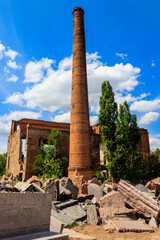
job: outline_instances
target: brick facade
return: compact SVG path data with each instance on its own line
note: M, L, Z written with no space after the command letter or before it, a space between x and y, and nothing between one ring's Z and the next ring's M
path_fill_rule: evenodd
M62 135L60 144L61 150L66 154L64 155L69 156L69 148L70 128L70 124L62 123L58 123L38 120L26 119L22 119L19 121L13 121L11 128L11 133L8 139L7 161L6 166L6 173L11 172L14 176L18 175L22 180L26 180L31 177L34 173L32 171L32 165L37 154L41 141L44 142L50 134L52 129L56 129L61 131ZM94 170L99 163L104 164L103 153L103 147L101 141L101 133L100 128L98 123L90 127L91 147L91 152L92 166ZM150 152L149 139L149 135L146 129L140 129L141 133L141 144L137 148L138 152L143 152L147 154ZM21 146L24 144L22 143L23 139L25 143L25 147ZM23 149L24 149L26 153L24 157ZM81 140L85 143L85 139Z

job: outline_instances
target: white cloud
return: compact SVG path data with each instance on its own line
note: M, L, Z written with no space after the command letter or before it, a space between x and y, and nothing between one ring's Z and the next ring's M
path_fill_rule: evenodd
M151 67L155 67L155 62L156 61L152 60Z
M26 111L13 111L8 114L4 114L3 116L0 116L0 131L1 141L3 137L4 138L4 142L6 141L6 137L9 136L11 127L11 121L14 120L19 120L23 118L37 119L41 117L41 113L40 112ZM3 149L5 148L1 148L2 146L0 148L0 152L5 151L7 151Z
M0 153L6 153L7 151L7 138L5 137L1 137L0 142Z
M127 56L127 54L120 53L116 53L116 56L118 56L122 58L123 59L125 59Z
M16 104L20 106L23 106L23 100L22 102L23 96L24 95L18 92L16 93L14 93L6 99L3 103L9 103Z
M19 78L15 75L13 75L8 79L7 80L7 81L12 82L16 82L18 79Z
M52 121L59 122L70 123L70 112L66 112L68 113L59 114L55 116L52 120Z
M160 108L160 99L153 99L155 100L146 101L148 100L136 101L132 104L131 105L130 109L133 111L144 112L152 111Z
M6 99L5 103L15 103L16 98L20 100L19 105L24 101L23 106L26 105L26 107L33 109L38 107L43 110L47 110L53 112L60 110L66 112L70 112L71 92L71 80L72 76L71 65L71 57L62 60L59 64L57 70L54 70L51 66L52 60L43 58L38 62L29 62L26 66L26 77L25 82L34 82L35 84L25 90L23 94L15 93ZM101 57L97 53L87 54L87 63L89 99L89 105L92 112L93 107L98 110L99 102L99 98L101 94L101 85L104 80L109 80L113 88L114 92L119 91L131 92L138 84L138 80L140 69L132 66L130 63L126 64L116 64L110 67L103 64L100 60ZM47 74L44 73L47 71Z
M145 94L147 93L140 94L142 95L135 97L131 95L133 94L129 94L123 95L123 93L117 92L115 95L115 101L119 104L120 104L124 103L125 99L129 104L129 102L133 102L137 100L140 100L150 95L150 93Z
M4 54L5 46L4 45L0 43L0 60L3 58Z
M72 56L68 57L67 57L63 59L63 60L59 62L58 68L62 70L71 70L72 66Z
M31 61L28 63L27 64L25 68L25 78L24 83L32 82L33 83L37 83L41 81L45 76L46 71L48 71L50 69L52 64L56 62L52 60L47 58L43 58L39 61L34 61L36 62Z
M4 73L6 74L10 73L9 69L5 66L4 67Z
M0 121L0 135L1 137L5 137L5 136L9 135L10 130L11 126L11 123L9 122L5 123Z
M157 112L150 112L148 113L147 113L143 116L141 118L139 122L139 124L143 125L144 124L150 124L152 122L157 121L158 117L159 117L159 113Z
M156 148L160 148L160 138L152 137L152 135L149 139L150 143L150 146L151 150L155 150Z
M9 60L7 63L7 66L14 69L21 69L22 67L23 66L17 65L18 64L14 61Z
M8 114L6 114L2 116L0 116L0 121L2 122L6 122L10 121L9 122L13 120L19 120L23 118L39 119L37 118L41 117L41 113L40 112L26 111L12 111Z
M4 52L5 56L6 56L12 59L13 61L16 57L17 55L18 57L19 53L15 51L10 49L9 47L8 50Z
M93 125L97 123L98 121L98 116L90 116L90 125Z

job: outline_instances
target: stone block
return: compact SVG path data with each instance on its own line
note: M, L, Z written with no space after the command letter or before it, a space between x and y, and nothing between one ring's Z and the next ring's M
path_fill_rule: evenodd
M66 177L63 177L61 180L60 184L70 191L72 194L73 199L76 199L78 194L78 188L73 184L71 179Z
M158 225L156 219L153 217L152 217L149 222L149 226L153 227L158 228Z
M50 221L50 231L52 231L58 233L62 233L64 226L64 224L60 221L55 218L56 217L51 216Z
M92 183L97 184L99 186L103 185L95 178L94 178L88 182L90 183L88 184Z
M64 228L65 227L69 224L75 223L74 222L74 220L72 219L60 212L57 212L53 210L51 210L51 215L61 222L62 223L64 224Z
M118 192L111 192L101 198L100 199L100 216L104 222L106 216L114 216L115 214L128 213L132 210L127 208L126 207L124 203L125 198Z
M91 223L96 224L98 223L98 217L96 207L95 205L88 205L87 208L87 221L90 225L90 223L93 224Z
M89 195L93 195L98 199L100 199L105 193L103 191L103 186L99 186L96 184L92 183L88 185L88 193Z
M73 206L72 206L62 209L61 212L63 215L68 217L74 220L75 222L75 220L78 221L86 217L86 213L79 205L75 205Z
M125 220L109 220L119 233L120 232L154 232L153 228L146 224L142 223L138 221L134 221L130 220L129 221Z
M50 193L52 197L52 201L54 201L58 200L59 194L59 183L54 181L52 182L45 188L45 192L49 192Z

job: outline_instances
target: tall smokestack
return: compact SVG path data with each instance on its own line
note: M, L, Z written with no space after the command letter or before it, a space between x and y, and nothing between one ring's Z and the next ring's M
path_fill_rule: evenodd
M73 9L73 49L72 72L72 84L71 107L71 111L70 134L70 152L69 161L68 176L72 179L75 174L80 175L84 175L84 179L87 180L91 179L93 175L93 172L91 168L92 163L91 159L90 140L90 127L89 118L88 95L87 82L86 59L85 43L84 24L84 20L83 18L84 12L81 8L77 7Z

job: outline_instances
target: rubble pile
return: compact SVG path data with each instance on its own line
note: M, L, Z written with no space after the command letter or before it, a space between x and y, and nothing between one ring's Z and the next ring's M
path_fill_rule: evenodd
M158 187L160 184L159 177L157 184L156 180L151 181L145 186L141 184L133 185L127 181L121 180L118 184L106 181L102 184L95 178L87 182L84 182L83 177L76 176L76 179L72 180L66 177L59 179L38 179L35 175L26 182L19 182L16 178L3 176L0 182L0 192L28 192L26 191L46 193L44 192L49 192L52 196L51 219L51 225L58 229L57 231L62 232L63 227L70 227L78 222L81 224L103 224L105 230L110 232L116 230L120 232L131 231L140 232L147 231L151 232L154 231L154 227L158 227L159 222L160 210L159 202L160 196ZM85 190L85 194L83 193L83 189Z

